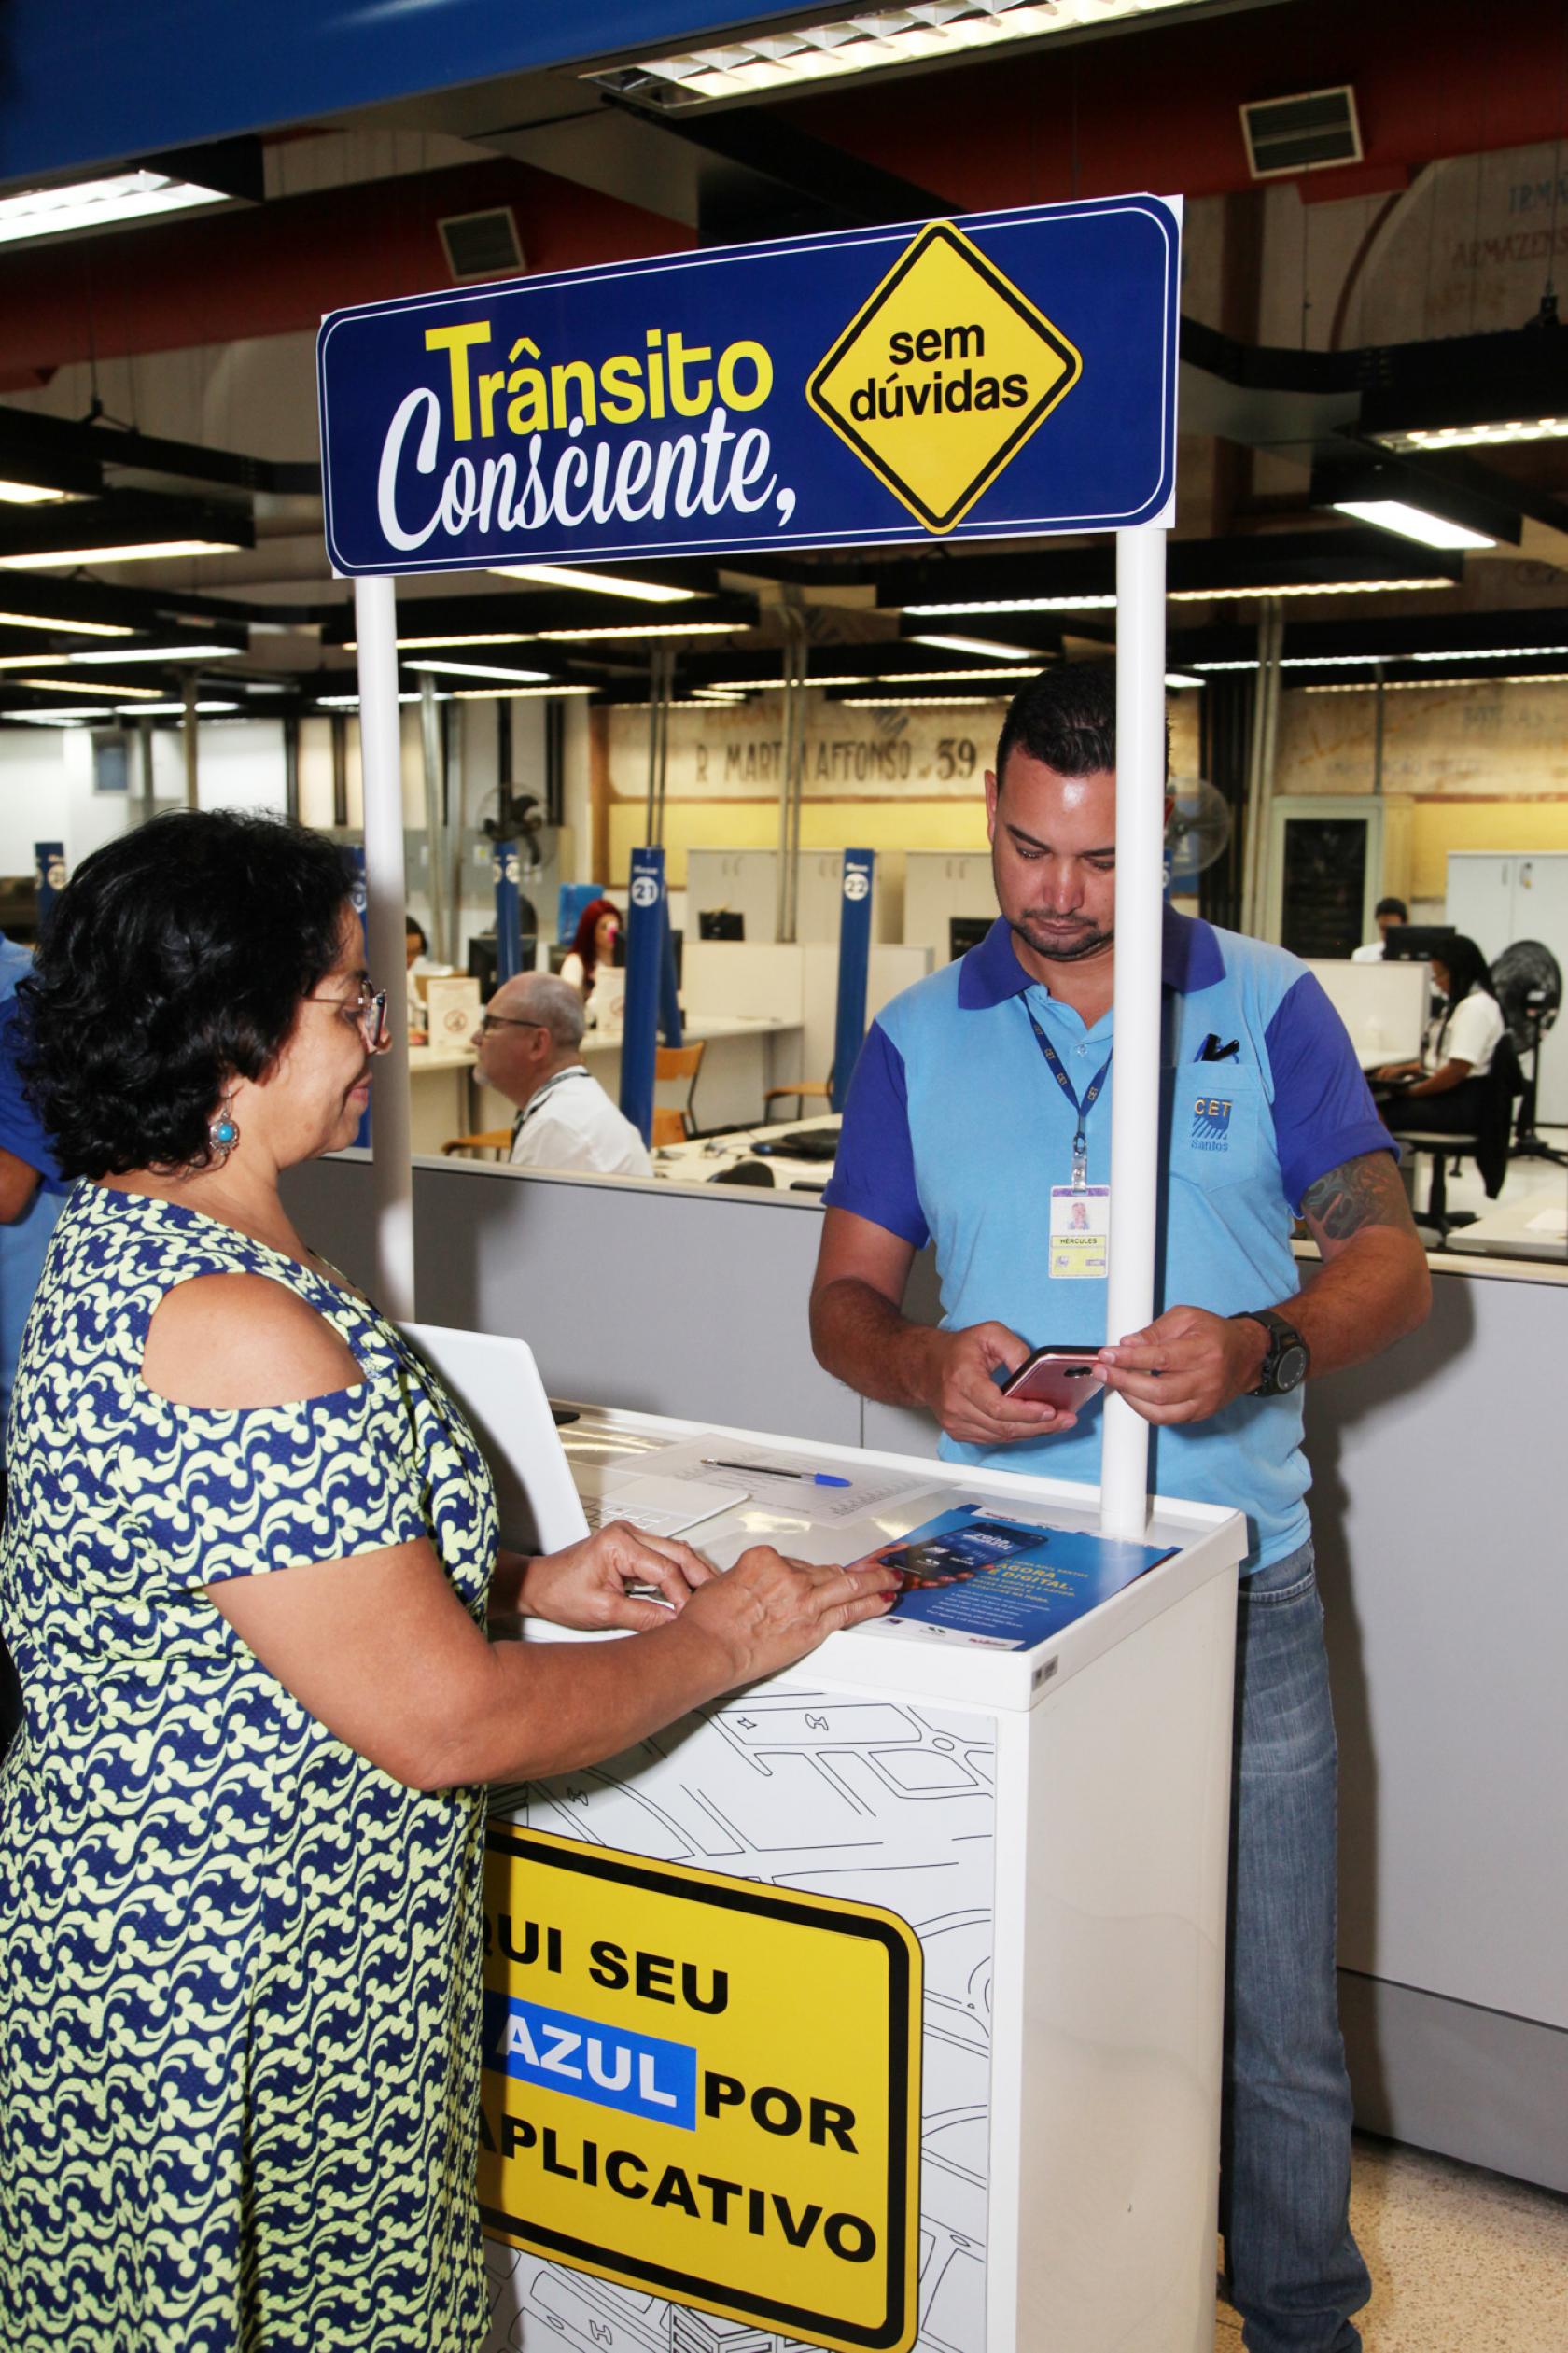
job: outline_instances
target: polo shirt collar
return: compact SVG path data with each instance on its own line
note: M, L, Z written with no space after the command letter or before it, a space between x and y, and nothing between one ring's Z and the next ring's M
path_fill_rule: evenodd
M999 917L982 941L963 958L959 971L958 1000L960 1010L987 1009L1025 992L1032 982L1015 953L1013 934L1004 918ZM1208 922L1178 915L1167 904L1162 911L1162 982L1182 994L1191 994L1213 985L1225 977L1225 961L1215 931Z

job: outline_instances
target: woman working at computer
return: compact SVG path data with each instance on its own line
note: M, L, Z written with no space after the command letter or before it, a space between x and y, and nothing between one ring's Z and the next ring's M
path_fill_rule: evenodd
M1384 1065L1369 1072L1384 1124L1395 1134L1403 1129L1449 1134L1476 1133L1491 1107L1493 1058L1505 1032L1502 1012L1491 990L1486 958L1473 940L1457 932L1446 945L1442 958L1432 958L1432 976L1446 1003L1421 1061Z

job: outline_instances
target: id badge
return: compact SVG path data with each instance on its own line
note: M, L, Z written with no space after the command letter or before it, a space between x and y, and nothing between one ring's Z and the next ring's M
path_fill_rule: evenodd
M1108 1269L1110 1186L1058 1186L1051 1188L1051 1210L1049 1273L1052 1280L1107 1279Z

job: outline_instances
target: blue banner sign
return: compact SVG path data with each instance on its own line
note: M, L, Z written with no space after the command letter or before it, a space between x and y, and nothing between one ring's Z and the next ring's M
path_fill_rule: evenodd
M1164 518L1173 489L1180 218L1175 205L1144 195L789 240L532 277L337 311L322 323L318 367L328 553L342 576L442 571L496 565L1112 530Z

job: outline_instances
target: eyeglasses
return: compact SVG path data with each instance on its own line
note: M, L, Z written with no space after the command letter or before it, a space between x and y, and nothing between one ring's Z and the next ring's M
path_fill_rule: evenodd
M501 1027L516 1027L544 1030L549 1026L540 1022L511 1017L497 1016L485 1013L479 1022L477 1034L483 1036Z
M358 1027L368 1052L376 1054L387 1042L385 1019L387 991L372 991L367 984L362 984L354 998L311 994L304 1001L331 1005Z

